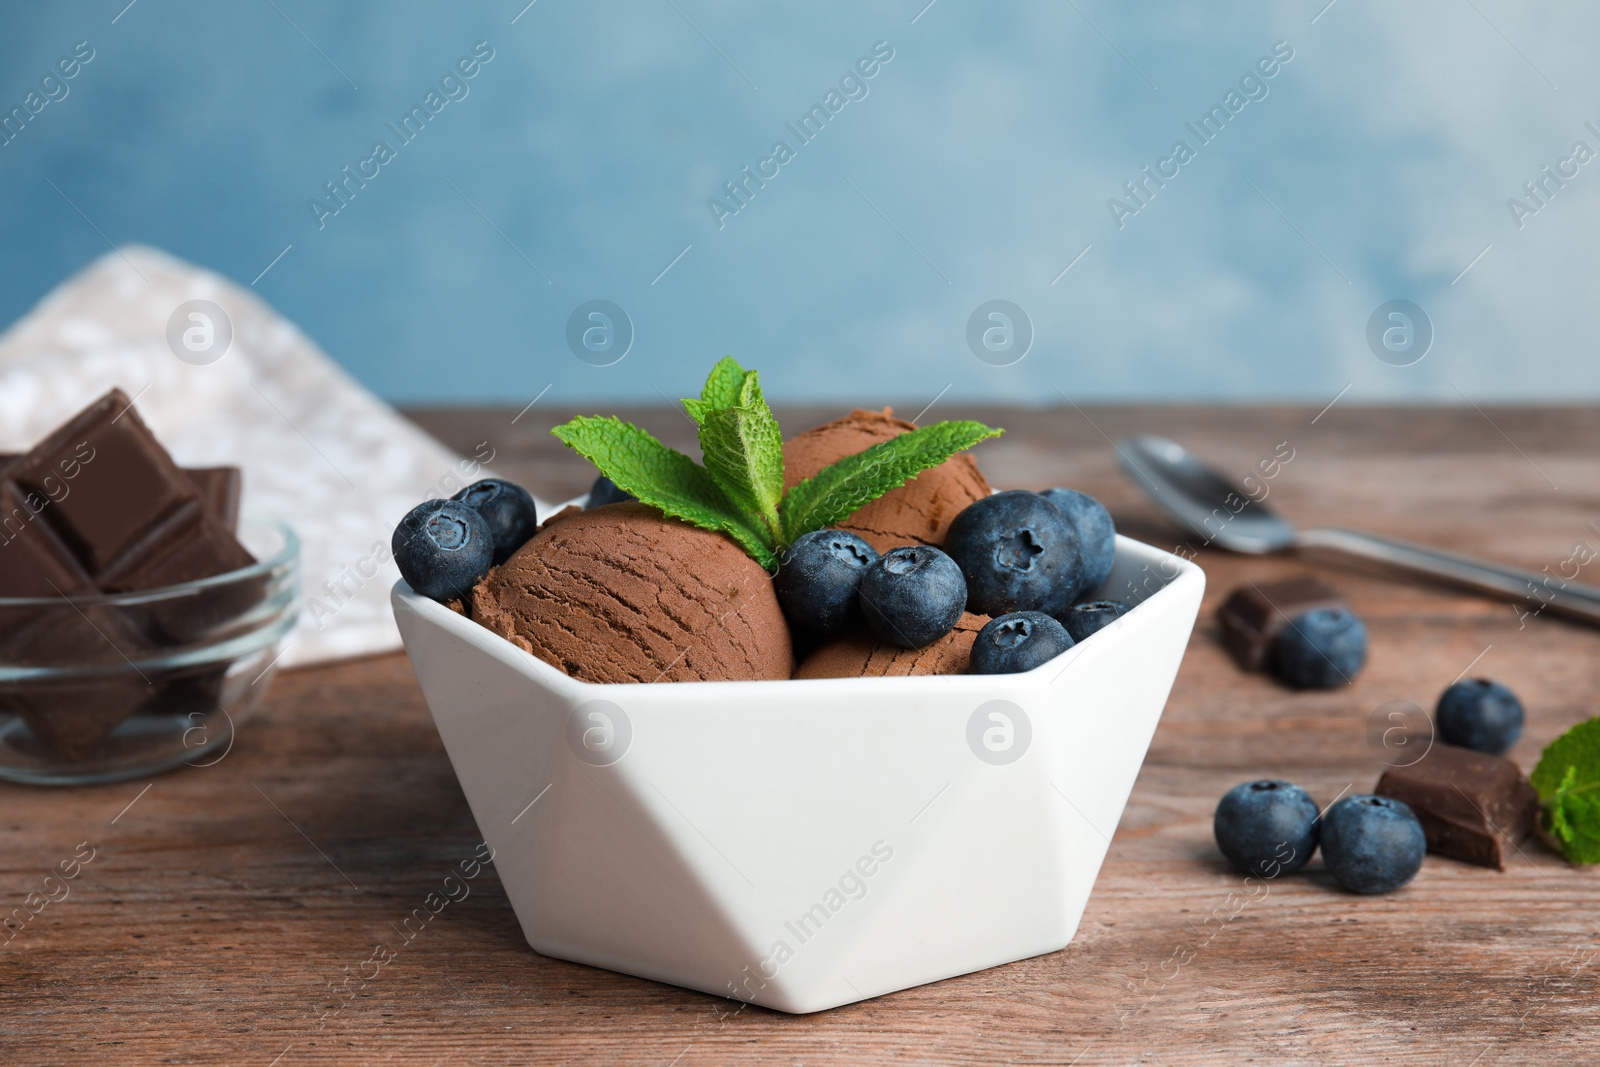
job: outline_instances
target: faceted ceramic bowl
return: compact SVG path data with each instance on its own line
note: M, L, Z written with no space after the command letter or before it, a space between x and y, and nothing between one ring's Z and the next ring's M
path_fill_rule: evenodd
M540 953L797 1013L811 1012L1061 949L1071 941L1172 684L1202 599L1204 573L1180 558L1119 536L1115 570L1101 593L1136 603L1122 619L1032 672L1010 675L601 685L577 681L461 616L397 583L392 598L405 646L460 782L530 945Z

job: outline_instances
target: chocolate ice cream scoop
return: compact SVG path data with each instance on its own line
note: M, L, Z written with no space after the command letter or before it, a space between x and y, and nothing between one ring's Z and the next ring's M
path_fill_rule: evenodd
M545 527L472 590L470 613L475 621L575 678L597 683L717 680L776 680L789 678L794 667L790 636L768 574L728 537L674 520L643 504L623 503L582 511Z
M827 643L814 651L802 662L795 674L796 679L839 678L947 674L964 674L968 671L970 651L977 634L990 620L988 616L964 613L953 630L930 645L914 649L905 649L880 641L872 634L865 632Z
M837 527L857 533L880 552L908 544L942 545L952 519L970 504L989 495L991 488L968 453L958 453L942 464L922 472L908 483L864 505ZM849 415L798 434L784 443L786 491L830 464L917 427L891 415L891 409L877 412L855 409Z

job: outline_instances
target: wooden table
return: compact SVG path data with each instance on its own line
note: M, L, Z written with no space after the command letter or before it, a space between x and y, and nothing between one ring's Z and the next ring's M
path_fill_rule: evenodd
M67 791L0 786L0 912L17 905L85 841L95 852L62 901L48 905L0 954L0 1063L435 1064L782 1064L1419 1063L1596 1062L1600 883L1530 843L1503 874L1432 857L1406 890L1374 899L1342 894L1317 864L1239 909L1240 876L1221 862L1209 832L1214 802L1237 781L1269 774L1301 782L1321 801L1371 788L1383 764L1365 739L1368 714L1391 698L1427 706L1464 670L1503 679L1523 696L1531 721L1513 755L1527 768L1548 740L1595 710L1600 633L1431 588L1328 566L1312 567L1346 591L1372 631L1372 658L1349 689L1298 695L1236 670L1219 647L1211 610L1234 585L1307 568L1306 562L1200 553L1210 591L1170 701L1073 945L1061 952L808 1017L794 1017L538 956L527 947L491 869L364 985L362 964L480 840L405 659L400 654L285 674L223 763L137 782ZM1241 476L1287 441L1294 457L1270 484L1270 502L1301 522L1351 525L1552 570L1581 542L1600 547L1600 413L1590 409L1363 409L1341 403L1314 420L1317 408L1109 408L1031 412L940 408L1011 428L979 456L996 485L1081 487L1106 501L1124 531L1167 548L1182 540L1115 470L1109 439L1137 430L1166 432ZM573 412L536 408L513 423L514 411L418 411L417 420L463 452L488 438L500 469L556 500L583 490L590 474L544 431ZM664 408L630 413L682 448L690 439L682 414ZM835 413L794 409L779 415L793 429Z

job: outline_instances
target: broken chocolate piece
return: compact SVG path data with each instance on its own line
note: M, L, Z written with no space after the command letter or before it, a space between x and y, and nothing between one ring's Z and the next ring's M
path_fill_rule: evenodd
M1539 804L1536 792L1513 761L1436 741L1420 761L1405 767L1390 767L1381 777L1374 792L1403 801L1413 809L1425 832L1428 851L1478 865L1505 869L1505 855L1531 833Z
M1348 604L1339 592L1320 580L1307 574L1265 583L1250 583L1236 589L1218 609L1217 617L1222 629L1224 643L1241 667L1246 670L1261 670L1268 667L1271 647L1292 620L1309 611L1327 608L1348 608Z
M183 472L195 486L205 502L207 508L216 519L231 531L237 532L242 482L240 469L236 467L209 467L205 468L183 468ZM21 458L20 454L0 454L0 478L4 478L6 468L13 462Z
M48 502L46 498L28 493L12 481L0 481L0 597L30 598L95 592L90 577L40 514Z
M241 473L238 467L213 467L209 468L185 468L184 472L194 484L205 502L207 509L227 531L237 533L241 494Z
M132 713L194 707L209 713L221 694L226 665L152 668L151 653L178 653L240 619L265 591L267 578L257 575L203 585L180 597L107 600L97 594L141 592L227 574L256 562L234 536L239 496L239 472L234 468L180 469L140 419L127 395L113 389L21 456L0 457L0 665L41 669L39 676L0 683L0 710L22 717L37 744L68 761L86 759ZM5 598L54 597L48 605Z
M101 592L141 591L217 575L255 562L229 531L208 509L197 486L173 461L142 421L126 395L115 388L5 467L6 479L17 484L27 500L40 505L35 520L47 523Z
M113 390L61 426L8 468L7 476L28 491L50 500L45 512L59 535L69 544L92 575L103 569L139 536L198 493L171 461L131 407L131 401L119 390Z

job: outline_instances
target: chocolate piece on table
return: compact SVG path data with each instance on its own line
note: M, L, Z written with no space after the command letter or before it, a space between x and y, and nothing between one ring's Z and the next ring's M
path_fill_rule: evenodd
M1531 833L1539 805L1537 793L1511 760L1435 741L1423 758L1410 766L1389 768L1382 776L1374 792L1401 800L1411 807L1425 831L1428 851L1479 865L1505 869L1505 855Z
M148 430L124 393L115 389L89 406L5 469L6 476L26 491L49 499L40 515L74 554L102 592L136 591L202 578L250 565L254 559L203 505L199 490Z
M1326 608L1348 608L1348 604L1338 591L1318 579L1308 575L1300 575L1270 582L1247 584L1236 589L1218 609L1217 618L1222 627L1224 644L1244 670L1261 670L1267 667L1269 654L1273 644L1293 619L1308 611Z

